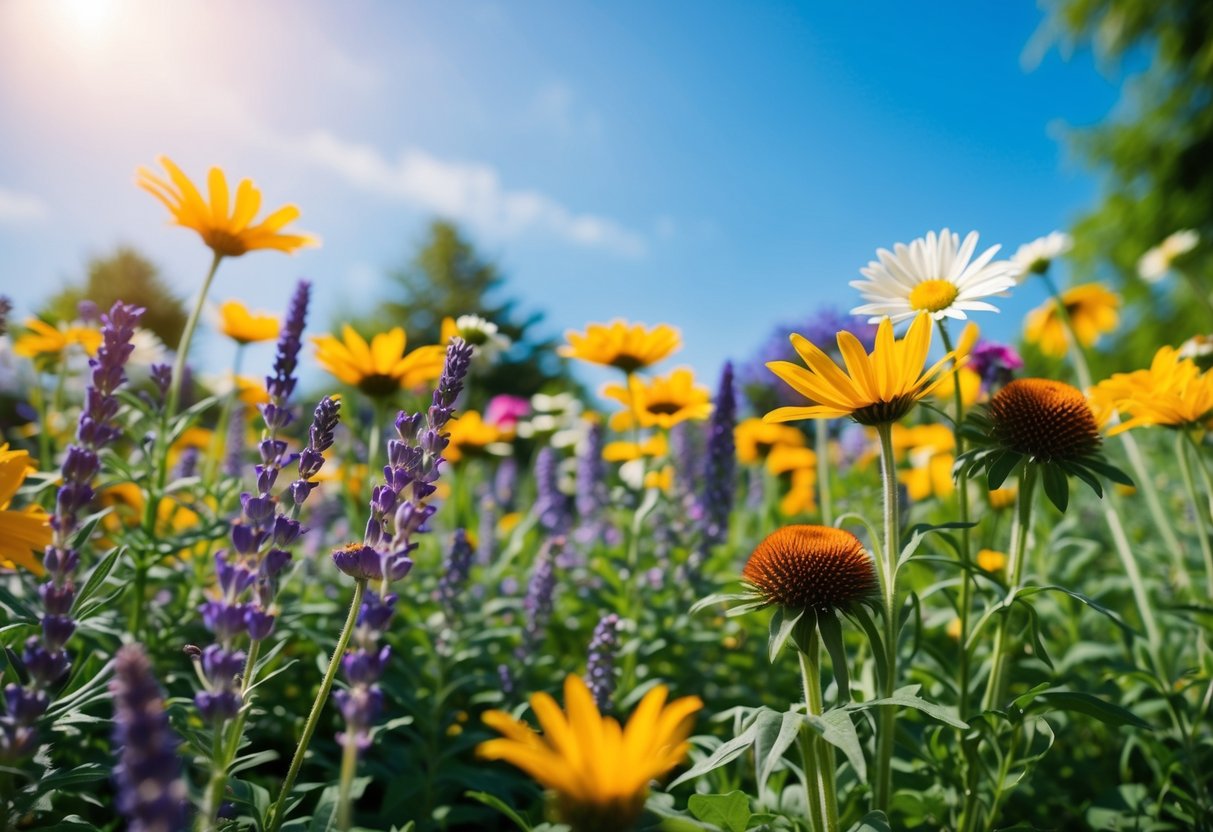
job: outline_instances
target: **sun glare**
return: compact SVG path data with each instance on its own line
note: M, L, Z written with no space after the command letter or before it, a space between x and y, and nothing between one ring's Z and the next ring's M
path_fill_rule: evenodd
M96 37L112 25L117 7L117 0L56 0L55 10L66 22L80 34L89 37Z

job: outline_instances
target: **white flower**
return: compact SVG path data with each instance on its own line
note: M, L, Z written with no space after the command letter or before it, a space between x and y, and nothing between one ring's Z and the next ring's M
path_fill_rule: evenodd
M1178 350L1178 356L1182 359L1191 359L1195 360L1208 357L1213 354L1213 335L1198 335L1190 338L1181 345Z
M1012 259L1018 268L1018 280L1021 282L1032 274L1044 274L1049 268L1052 262L1070 251L1073 244L1072 238L1064 232L1054 231L1047 235L1036 239L1019 247Z
M971 262L979 235L971 231L961 244L959 236L945 229L936 235L933 231L907 245L898 243L892 252L881 248L877 253L879 260L870 262L861 272L868 280L850 282L869 303L852 309L852 314L870 316L869 323L877 323L887 315L894 323L914 317L921 311L928 311L936 321L946 317L964 320L973 311L999 311L996 307L979 299L1003 293L1016 285L1017 266L1010 261L992 261L1000 246L992 246Z
M1176 259L1196 248L1200 240L1198 232L1190 228L1173 233L1156 246L1145 253L1138 262L1138 272L1144 281L1155 284L1169 273Z
M475 315L462 315L454 321L455 334L474 347L476 356L486 362L491 362L502 352L509 349L512 342L508 337L500 333L496 324L482 317Z
M555 448L578 448L588 434L589 424L583 416L584 407L581 401L572 394L567 392L553 395L535 394L531 399L532 416L528 419L520 421L515 429L519 437L545 439Z

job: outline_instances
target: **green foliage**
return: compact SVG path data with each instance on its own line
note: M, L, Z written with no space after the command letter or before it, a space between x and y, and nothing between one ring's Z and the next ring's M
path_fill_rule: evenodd
M87 266L87 277L82 285L69 286L48 300L43 314L53 320L70 320L76 317L78 304L84 300L92 301L103 311L109 309L115 301L120 300L146 308L141 325L156 334L171 349L179 342L187 317L183 303L164 282L156 265L131 246L119 246L111 255L91 258Z

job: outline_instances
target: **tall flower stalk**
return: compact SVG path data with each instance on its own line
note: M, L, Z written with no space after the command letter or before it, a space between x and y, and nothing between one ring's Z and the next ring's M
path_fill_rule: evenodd
M875 426L880 439L883 519L883 544L876 562L879 579L884 627L883 640L885 672L881 692L881 698L890 698L896 688L898 651L900 634L899 615L900 604L896 579L900 549L900 514L896 464L892 442L891 422ZM892 794L892 768L897 710L895 706L889 705L881 707L878 716L876 766L873 791L875 808L888 813Z
M369 745L369 733L381 701L378 682L391 651L380 643L394 616L397 596L389 590L393 582L403 579L414 565L410 555L419 543L413 537L429 531L428 522L437 509L431 502L444 460L442 455L449 439L444 430L451 418L470 366L474 348L455 337L447 348L444 366L428 410L423 413L399 413L394 424L398 437L388 442L384 480L372 493L369 516L363 540L333 551L332 559L339 570L354 579L355 590L349 613L307 719L297 748L265 827L272 832L285 820L284 809L340 667L344 669L348 686L337 701L347 725L339 738L342 748L342 763L339 784L338 815L340 829L350 828L351 814L350 793L359 755ZM346 653L352 639L356 647Z

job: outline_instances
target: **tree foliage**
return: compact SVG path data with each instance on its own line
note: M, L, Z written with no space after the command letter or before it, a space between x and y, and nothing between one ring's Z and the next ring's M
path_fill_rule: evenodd
M441 219L432 221L414 256L404 265L389 272L391 292L372 317L373 329L404 326L411 346L438 342L443 319L468 314L477 315L497 325L501 333L509 337L514 345L491 366L482 370L471 388L476 407L497 393L530 396L557 382L568 382L567 368L555 357L553 339L535 337L535 327L544 319L541 312L519 313L517 300L503 296L506 278L496 264L479 253L454 223Z
M69 320L76 317L79 303L86 300L94 303L102 310L108 310L117 299L143 307L146 311L141 326L154 332L170 349L179 342L187 317L185 306L161 278L158 267L134 248L120 245L112 254L91 258L87 266L87 276L83 284L66 287L48 301L43 314L53 320Z
M1065 48L1092 47L1098 58L1112 66L1145 66L1125 84L1122 102L1104 123L1074 133L1073 144L1080 156L1102 174L1102 194L1095 207L1079 218L1074 228L1074 256L1080 276L1117 276L1127 300L1147 300L1153 309L1120 344L1120 350L1144 349L1161 341L1170 343L1213 328L1205 303L1195 303L1190 285L1167 296L1179 300L1164 304L1136 274L1136 264L1143 253L1177 230L1190 228L1198 230L1204 243L1184 262L1188 275L1196 277L1206 293L1213 288L1213 157L1213 3L1202 0L1056 0L1051 21Z

